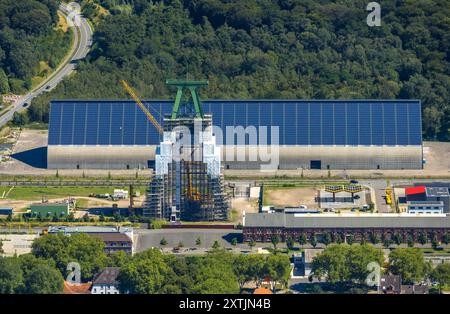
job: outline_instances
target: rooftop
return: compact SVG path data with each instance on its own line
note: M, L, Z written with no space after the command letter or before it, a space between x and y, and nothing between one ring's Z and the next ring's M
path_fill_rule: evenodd
M118 283L117 278L118 274L119 276L120 268L118 267L106 267L103 271L98 274L93 281L93 285L115 285Z
M401 290L401 277L398 275L382 275L380 279L380 291L381 293L392 294L399 294Z
M450 228L450 217L444 214L440 215L426 216L419 216L411 214L389 214L343 215L306 214L294 215L290 214L278 213L266 214L268 213L251 213L245 215L245 222L244 227L275 227L298 228L390 228L388 227L397 228Z
M91 294L90 289L92 285L92 283L90 282L86 283L74 284L67 281L64 281L63 294Z
M256 288L253 292L253 294L273 294L271 290L267 289L268 288L258 287L260 288Z
M65 207L63 208L69 207L69 204L67 203L35 203L30 205L30 207L34 208L43 207Z
M103 226L75 226L71 227L67 226L51 226L47 229L49 233L54 233L61 232L66 234L75 233L125 233L132 232L134 228L128 227Z
M404 294L428 294L428 286L424 285L401 285L401 293Z
M426 187L424 186L417 186L415 187L407 187L405 190L405 194L408 195L424 194L426 191Z
M112 233L107 233L104 232L100 233L90 233L91 236L98 238L105 242L127 242L132 243L132 239L125 234L121 233L116 233L118 232Z
M447 187L426 187L426 193L427 197L450 197L449 190Z
M407 204L410 205L438 205L443 206L444 204L444 202L442 201L408 201Z
M421 105L419 100L294 100L202 100L204 114L212 114L213 125L220 127L224 132L227 126L259 127L279 126L279 139L276 144L283 145L389 145L422 145L421 128ZM103 100L60 100L51 102L50 111L48 145L159 145L161 140L159 132L147 119L145 114L130 100L113 101ZM144 105L161 125L165 115L170 114L173 108L173 101L163 100L143 101ZM257 138L258 143L271 144L271 135L267 138Z

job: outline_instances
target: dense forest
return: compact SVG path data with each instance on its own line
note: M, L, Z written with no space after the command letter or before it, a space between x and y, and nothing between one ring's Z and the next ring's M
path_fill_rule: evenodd
M369 27L366 22L368 0L362 0L182 0L84 0L83 13L96 24L94 47L86 61L80 64L77 75L66 80L52 93L37 100L29 111L30 119L48 122L48 103L51 98L127 98L118 81L125 78L135 87L143 98L173 98L173 92L164 85L165 78L208 78L211 85L202 91L202 98L301 98L305 99L358 98L381 99L422 99L424 139L450 141L450 7L447 0L402 0L382 1L381 27Z
M33 79L37 76L43 76L57 66L68 51L71 40L70 33L56 28L59 21L59 17L57 12L60 0L0 0L0 94L6 94L10 92L17 94L23 94L32 87L34 83Z

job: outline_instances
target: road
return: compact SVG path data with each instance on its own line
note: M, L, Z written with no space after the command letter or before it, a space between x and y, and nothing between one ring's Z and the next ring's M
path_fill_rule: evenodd
M17 112L24 108L28 107L33 99L43 93L51 90L56 86L75 69L77 61L78 61L86 57L92 45L92 30L87 20L81 16L79 25L75 25L76 29L74 32L74 43L68 56L50 77L49 77L33 90L20 98L12 108L2 116L0 118L0 128L13 118L15 112ZM61 4L60 11L67 19L67 16L70 12L68 8L65 4Z

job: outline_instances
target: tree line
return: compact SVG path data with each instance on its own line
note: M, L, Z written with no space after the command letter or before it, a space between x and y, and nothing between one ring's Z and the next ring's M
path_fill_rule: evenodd
M99 272L106 267L121 267L118 279L121 292L137 294L174 293L202 294L207 293L225 293L230 294L239 293L246 283L253 282L258 286L267 278L274 288L286 287L291 268L288 256L283 254L274 254L267 256L254 254L242 255L232 254L216 245L209 253L193 256L176 256L172 254L163 254L160 250L155 248L138 253L131 257L124 252L120 251L108 255L104 253L104 243L100 240L86 234L74 234L70 236L59 234L50 234L36 239L32 245L32 252L18 257L0 257L0 293L63 293L63 280L70 274L67 265L71 262L77 262L80 266L82 282L92 281Z
M424 258L423 251L417 248L399 248L390 252L387 263L381 250L367 244L356 246L345 244L333 244L328 247L320 254L313 258L311 278L322 280L337 286L357 284L365 285L366 281L373 269L367 267L372 262L377 263L384 274L400 275L403 284L413 284L422 282L428 280L438 283L439 288L450 285L450 263L444 263L433 268L431 262L426 262Z
M121 251L108 255L104 253L104 242L86 234L74 234L70 236L59 234L52 234L38 238L33 242L31 254L9 257L0 257L0 293L62 293L64 279L70 274L67 265L72 261L80 264L82 282L92 281L98 273L106 267L121 267L118 279L120 292L137 294L174 293L201 294L211 293L216 294L233 294L248 291L244 288L250 283L254 286L261 286L263 282L269 281L273 290L286 288L291 269L289 256L275 249L271 255L253 254L233 254L216 245L206 254L179 256L171 254L163 254L157 247L136 254L132 257ZM369 245L332 244L313 258L311 279L323 280L332 285L335 291L340 291L340 287L351 287L352 293L365 293L369 289L365 282L371 271L367 266L375 261L384 274L400 275L404 284L411 284L427 281L437 283L440 289L450 286L450 263L445 263L434 267L424 260L423 250L415 248L399 248L391 251L386 262L382 250ZM0 241L0 255L3 254ZM311 291L318 294L323 291Z
M48 95L43 95L29 110L31 121L48 121L48 106L50 98L128 98L117 81L125 78L135 87L142 98L171 98L174 94L164 84L166 78L208 78L211 85L202 91L203 98L234 99L268 98L335 99L421 99L423 110L423 135L425 139L448 141L450 124L450 20L450 8L446 0L432 0L424 2L404 1L391 1L382 4L382 27L370 27L366 25L366 0L313 1L293 0L155 0L96 0L84 2L83 14L97 21L93 49L85 62L81 62L77 75L66 80Z
M300 233L297 237L289 236L285 239L286 245L289 249L293 249L297 243L301 246L304 246L308 244L315 248L320 244L327 246L333 243L338 244L346 243L349 244L357 243L364 244L369 243L375 245L382 244L385 248L389 248L393 245L397 245L406 244L410 247L414 247L416 243L423 245L430 243L433 248L437 248L441 242L446 245L450 243L450 233L445 233L439 239L435 232L418 232L417 234L413 233L397 232L389 233L385 232L380 234L375 232L368 231L355 234L350 233L346 234L338 232L308 233ZM279 236L275 235L269 238L275 249L282 239ZM256 243L252 238L248 242L249 246L254 246Z

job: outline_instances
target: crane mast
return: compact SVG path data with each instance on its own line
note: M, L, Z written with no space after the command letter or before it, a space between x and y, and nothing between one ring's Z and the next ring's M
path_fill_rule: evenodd
M136 103L145 114L150 122L155 126L160 134L164 134L164 130L162 127L154 117L147 109L140 99L139 98L134 91L125 80L121 80L120 82L129 95L131 96Z

